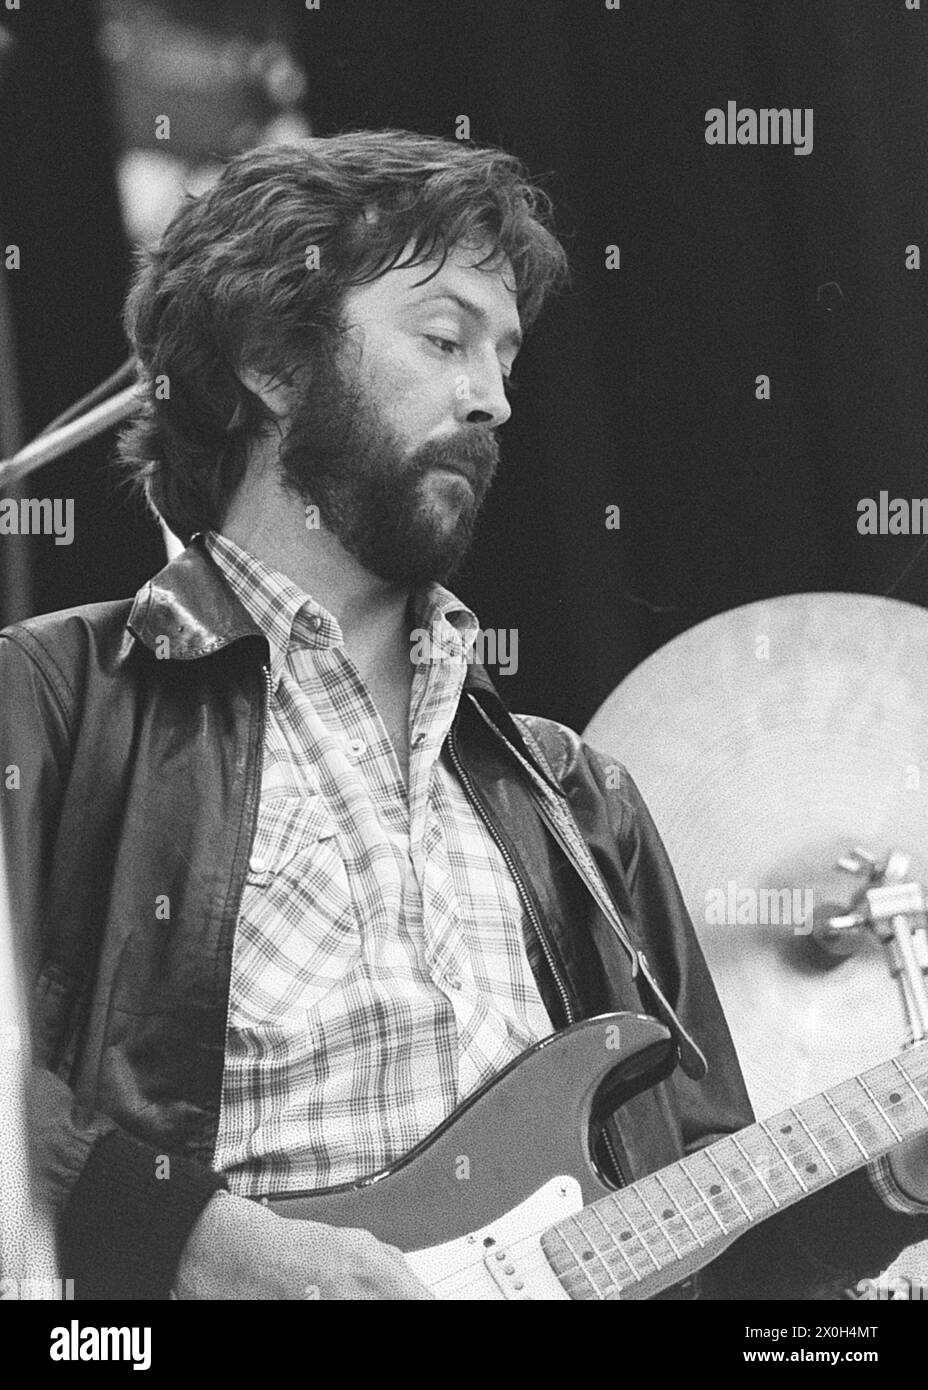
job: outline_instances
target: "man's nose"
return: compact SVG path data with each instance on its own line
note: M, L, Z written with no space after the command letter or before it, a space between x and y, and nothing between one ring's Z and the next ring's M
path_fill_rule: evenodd
M503 424L511 417L511 407L505 393L502 372L495 360L493 365L461 376L456 387L457 417L462 423L483 424L495 428Z

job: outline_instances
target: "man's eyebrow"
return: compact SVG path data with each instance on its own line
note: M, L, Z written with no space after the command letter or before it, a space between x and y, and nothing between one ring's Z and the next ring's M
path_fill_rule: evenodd
M476 303L455 292L445 289L431 291L416 302L416 307L439 300L447 300L454 303L470 316L484 323L488 323L488 315L485 309ZM501 345L511 345L517 351L521 348L523 341L523 336L520 330L514 329L503 335L499 341Z

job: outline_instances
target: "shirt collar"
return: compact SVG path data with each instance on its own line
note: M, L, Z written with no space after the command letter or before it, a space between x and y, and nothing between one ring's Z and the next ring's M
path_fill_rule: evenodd
M280 571L274 570L224 535L211 530L204 533L203 543L242 604L269 641L271 678L275 688L284 670L289 652L295 648L322 648L343 645L343 634L336 618ZM434 656L466 661L473 647L480 627L475 614L446 588L434 582L415 590L410 598L411 636L414 642L418 633L427 642Z

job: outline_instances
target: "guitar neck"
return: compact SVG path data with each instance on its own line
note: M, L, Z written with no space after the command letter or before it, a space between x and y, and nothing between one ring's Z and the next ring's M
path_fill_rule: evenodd
M549 1260L572 1299L615 1298L632 1289L633 1296L648 1297L708 1262L732 1240L766 1218L887 1153L898 1144L928 1130L928 1043L922 1043L850 1080L715 1143L586 1207L581 1213L550 1228L541 1241Z

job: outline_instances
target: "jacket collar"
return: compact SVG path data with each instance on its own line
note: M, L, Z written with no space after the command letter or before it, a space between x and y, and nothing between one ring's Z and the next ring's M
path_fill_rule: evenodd
M190 545L138 591L127 621L128 628L139 641L157 655L174 660L190 660L204 657L244 637L266 638L229 586L197 536ZM165 652L158 647L166 638L168 644Z
M127 621L128 628L139 641L155 654L178 660L191 660L209 655L245 637L259 638L266 643L266 638L231 588L206 549L201 536L197 536L186 549L143 586L137 593ZM475 694L482 703L505 708L489 675L480 663L468 663L464 689ZM158 649L165 637L169 641L165 653Z

